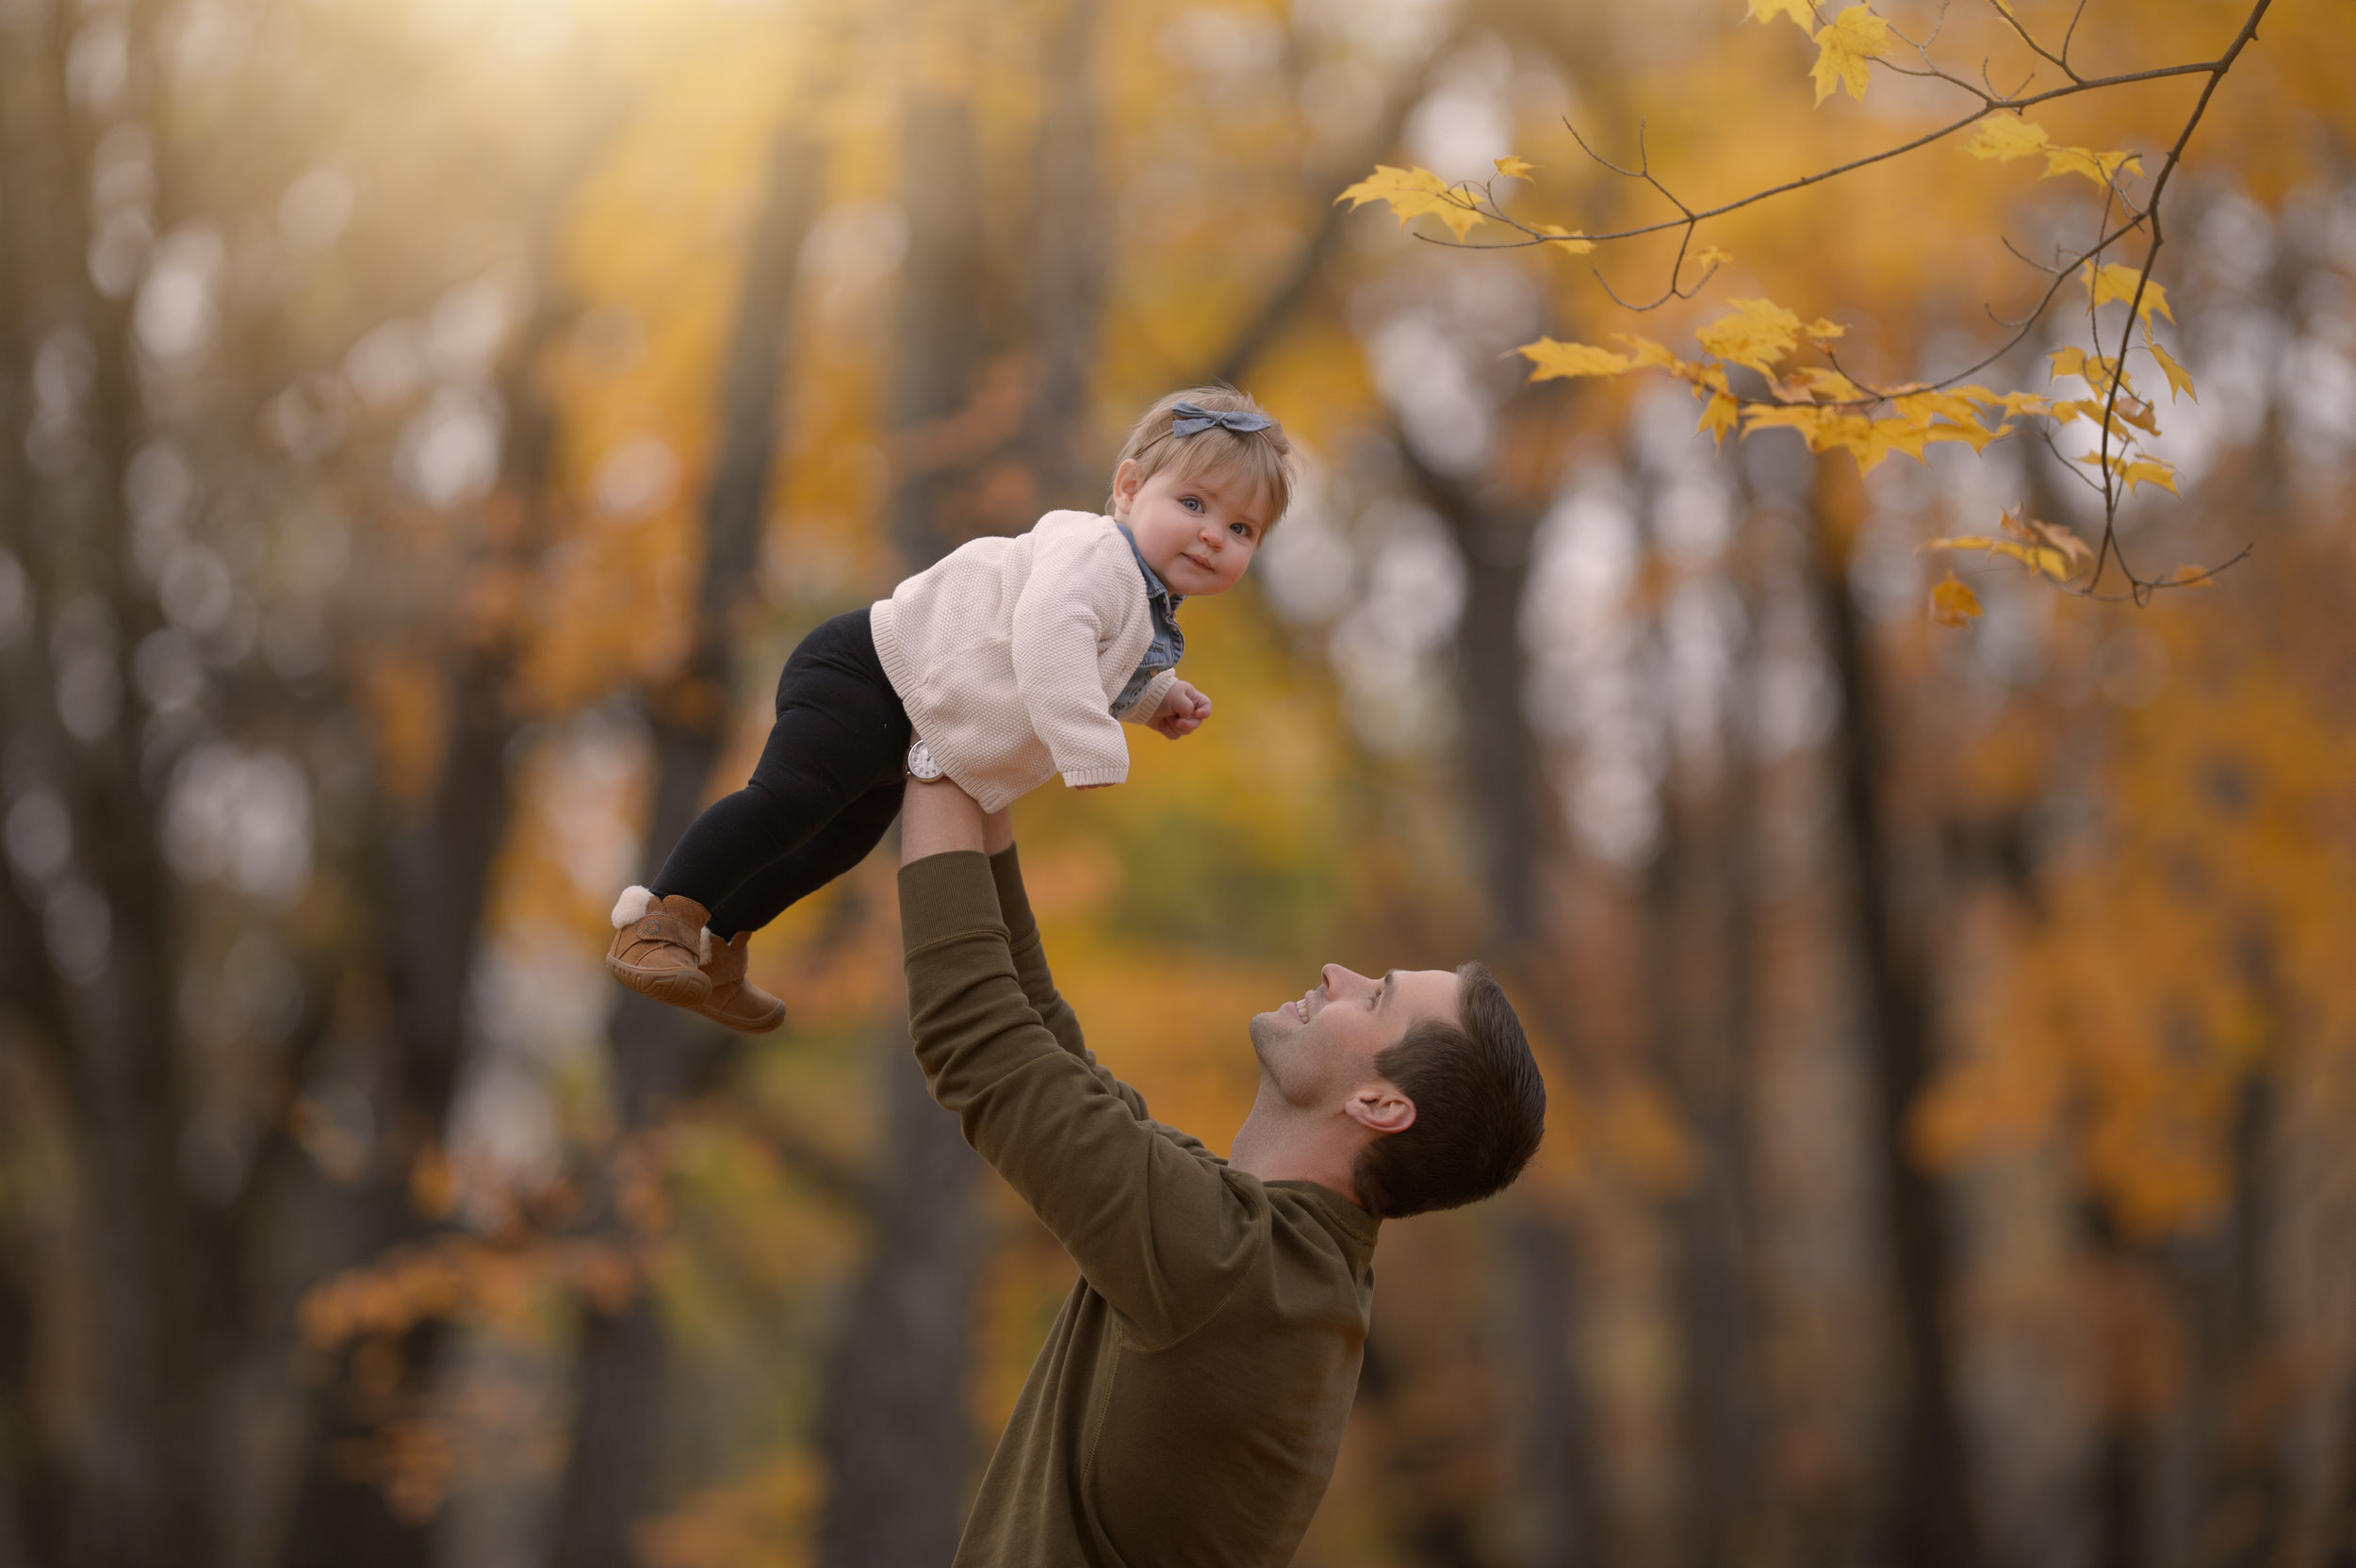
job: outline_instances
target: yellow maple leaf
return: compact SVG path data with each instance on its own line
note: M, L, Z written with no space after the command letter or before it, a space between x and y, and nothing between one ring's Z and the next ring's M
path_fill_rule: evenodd
M2172 312L2167 302L2164 287L2155 281L2144 281L2142 270L2119 263L2104 263L2099 269L2090 261L2081 272L2089 289L2092 303L2097 306L2109 302L2135 300L2139 282L2142 287L2142 296L2136 304L2137 315L2149 331L2153 311L2173 322Z
M1630 347L1634 363L1648 368L1673 369L1681 363L1664 346L1638 335L1620 333L1612 335Z
M1899 396L1892 402L1897 414L1922 428L1930 428L1935 416L1943 416L1959 423L1976 423L1976 405L1964 391L1926 391Z
M2014 115L2002 115L1980 122L1966 150L1976 157L2004 162L2048 150L2049 133L2034 122Z
M1556 242L1559 248L1568 254L1583 254L1595 250L1595 242L1575 232L1556 224L1531 224L1533 232Z
M1732 251L1714 244L1706 244L1693 250L1688 259L1691 264L1706 269L1713 269L1734 259Z
M1529 378L1530 382L1589 376L1616 376L1626 371L1632 362L1626 356L1588 345L1560 342L1546 336L1523 346L1516 350L1535 366Z
M1838 86L1844 86L1853 99L1862 100L1869 82L1868 61L1886 52L1888 24L1863 4L1845 8L1832 23L1813 35L1821 55L1810 72L1816 86L1815 101L1819 106Z
M1925 441L1930 443L1961 442L1970 444L1975 452L1984 451L1987 445L2011 433L2013 427L2008 422L1990 429L1973 420L1950 423L1934 423L1922 428Z
M1712 434L1714 442L1722 444L1725 433L1737 426L1741 406L1735 399L1726 392L1712 394L1696 427L1698 432L1707 432Z
M1869 400L1873 396L1838 370L1818 367L1804 367L1794 371L1787 383L1771 383L1771 390L1792 401L1812 397L1828 402L1860 402Z
M2107 188L2114 184L2119 173L2127 169L2140 173L2139 155L2123 151L2099 152L2080 147L2047 147L2048 166L2040 179L2054 177L2066 173L2079 173L2098 186Z
M1529 180L1532 170L1539 167L1514 155L1493 159L1495 166L1500 174L1512 178Z
M1748 19L1762 22L1770 22L1779 15L1787 18L1807 32L1812 32L1817 22L1808 0L1747 0Z
M2147 347L2163 371L2171 391L2171 401L2180 394L2192 396L2198 401L2197 393L2191 376L2182 366L2153 340L2147 335Z
M2050 524L2029 515L2024 506L2016 506L2001 515L2000 524L2005 533L2058 553L2068 561L2092 561L2094 552L2074 531L2064 525Z
M1860 439L1853 436L1846 444L1857 454L1862 471L1870 471L1893 450L1922 461L1927 433L1904 418L1883 418L1870 421Z
M1928 612L1935 623L1945 627L1959 629L1982 614L1981 606L1972 589L1950 571L1942 580L1932 587Z
M1936 538L1918 547L1916 552L1973 550L2012 559L2058 581L2067 580L2074 569L2068 554L2055 547L2035 542L2021 542L1978 535Z
M1419 167L1403 170L1379 164L1370 176L1346 188L1334 201L1350 201L1352 210L1371 201L1388 201L1402 226L1414 217L1428 214L1441 219L1460 240L1483 219L1468 201L1432 172Z
M1695 336L1704 349L1721 359L1758 369L1763 375L1773 375L1772 367L1792 350L1804 327L1794 312L1763 299L1728 301L1737 309L1696 332Z
M2106 459L2100 453L2086 453L2075 460L2088 466L2105 467L2124 482L2132 492L2144 482L2152 482L2173 494L2177 493L2175 470L2164 462L2148 458L2133 458L2121 452L2114 452Z

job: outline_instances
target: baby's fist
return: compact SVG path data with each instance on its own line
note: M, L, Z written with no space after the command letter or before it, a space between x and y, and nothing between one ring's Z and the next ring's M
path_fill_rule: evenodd
M1176 679L1169 690L1149 727L1171 740L1182 738L1197 729L1212 711L1212 703L1207 696L1184 679Z

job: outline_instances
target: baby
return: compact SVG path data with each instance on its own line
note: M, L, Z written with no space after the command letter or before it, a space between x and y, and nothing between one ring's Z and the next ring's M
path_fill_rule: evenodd
M745 979L748 933L862 860L898 815L907 777L952 780L992 812L1059 773L1069 788L1100 788L1124 780L1129 763L1121 721L1143 724L1174 740L1196 730L1213 710L1207 696L1174 673L1185 647L1175 612L1186 598L1232 589L1289 502L1293 476L1286 436L1244 393L1199 387L1161 399L1132 429L1115 470L1108 514L1049 512L1025 535L973 539L875 604L828 620L800 642L779 678L775 724L748 786L716 802L690 824L650 888L631 886L614 906L607 969L627 987L750 1034L775 1029L785 1007Z

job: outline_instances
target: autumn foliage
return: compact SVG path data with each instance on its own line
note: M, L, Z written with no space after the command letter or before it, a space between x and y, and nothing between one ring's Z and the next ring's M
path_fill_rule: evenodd
M1487 960L1530 1022L1556 1108L1538 1166L1503 1201L1385 1228L1365 1385L1301 1564L2326 1564L2356 1541L2352 1246L2356 643L2342 603L2352 547L2356 9L2323 2L1488 0L974 0L131 5L0 4L0 1564L932 1564L1072 1277L1070 1263L908 1083L892 869L882 855L754 938L754 973L792 1018L752 1044L632 1015L598 970L610 906L677 820L749 771L783 659L806 631L962 539L1099 500L1118 432L1161 392L1228 374L1281 416L1304 454L1302 497L1239 592L1186 607L1186 672L1219 706L1183 744L1137 736L1129 784L1027 797L1016 822L1049 953L1095 1049L1168 1120L1222 1146L1256 1086L1242 1022L1334 960L1361 970Z

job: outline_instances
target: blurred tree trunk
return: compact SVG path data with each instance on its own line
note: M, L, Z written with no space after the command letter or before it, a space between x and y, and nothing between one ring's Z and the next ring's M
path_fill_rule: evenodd
M1879 1151L1900 1356L1896 1439L1890 1465L1885 1560L1913 1568L1963 1568L1977 1559L1967 1452L1955 1384L1956 1339L1951 1329L1952 1244L1940 1191L1908 1152L1908 1119L1932 1068L1931 1022L1926 986L1926 943L1891 853L1886 736L1874 659L1849 582L1849 549L1866 511L1862 482L1849 459L1829 453L1816 462L1814 567L1816 595L1841 699L1832 746L1837 775L1851 925L1872 1049L1876 1146Z
M1573 1348L1579 1305L1577 1256L1564 1225L1524 1205L1509 1227L1515 1304L1515 1367L1528 1381L1529 1431L1523 1465L1537 1514L1531 1568L1588 1568L1604 1560L1595 1462Z
M781 425L796 265L825 183L821 151L798 122L781 129L771 142L758 214L751 236L721 397L722 440L704 502L705 550L695 643L679 684L657 706L652 725L657 769L645 874L647 883L699 808L727 739L743 599L756 567ZM614 1312L585 1307L572 1442L556 1529L554 1561L563 1568L623 1568L636 1560L630 1527L645 1502L663 1429L665 1338L659 1300L644 1287ZM650 1125L665 1104L710 1076L732 1038L689 1012L625 994L616 1009L613 1029L612 1089L624 1136Z
M6 351L7 542L30 580L32 626L7 652L0 694L13 799L37 787L54 791L71 816L71 856L44 883L19 869L1 923L22 943L8 996L56 1057L67 1096L93 1292L90 1402L62 1442L57 1557L77 1564L209 1563L218 1552L217 1515L206 1495L209 1404L230 1274L217 1233L220 1217L183 1191L177 1168L184 1101L173 1005L172 880L160 856L156 803L142 775L138 699L124 696L125 651L158 623L155 608L129 574L123 479L144 423L127 301L100 293L85 267L92 150L101 134L146 110L154 17L147 8L87 19L61 7L22 10L0 27L0 248L6 253L0 341ZM117 28L127 70L110 103L74 102L66 65L80 26Z
M1693 1184L1677 1202L1687 1467L1687 1560L1701 1568L1740 1561L1759 1503L1760 1413L1748 1250L1749 1067L1757 1019L1757 777L1747 726L1753 595L1742 593L1742 642L1732 652L1717 786L1708 800L1693 800L1680 786L1674 761L1664 776L1662 846L1651 878L1650 987L1665 1063L1699 1155ZM1664 648L1661 666L1664 712L1670 698Z
M507 833L513 805L507 756L520 726L509 692L525 629L504 621L476 629L453 650L444 683L447 723L437 775L418 810L389 809L373 841L392 1058L376 1146L363 1179L345 1196L335 1228L341 1243L362 1260L425 1234L441 1217L418 1212L411 1184L418 1159L438 1152L466 1064L468 996L494 864ZM287 1568L420 1568L430 1560L432 1511L396 1511L379 1478L349 1457L380 1446L387 1422L427 1417L446 1326L429 1317L401 1338L396 1385L368 1388L352 1375L350 1349L318 1398L306 1464L281 1556ZM499 487L479 511L476 572L531 577L548 542L557 416L540 384L545 359L571 325L576 305L560 282L564 220L573 196L618 121L606 105L584 112L524 225L532 299L499 377L504 418Z
M1062 12L1046 29L1042 62L1046 92L1037 134L1035 167L1037 214L1027 241L1032 253L1029 313L1036 378L1024 442L1043 509L1069 507L1094 510L1104 504L1102 461L1090 417L1090 377L1096 359L1098 321L1108 267L1109 220L1100 185L1100 74L1094 64L1101 0L1065 0Z
M883 1135L866 1216L873 1247L825 1381L819 1436L829 1478L818 1532L818 1560L826 1568L931 1568L949 1560L957 1543L973 1436L966 1415L971 1307L980 1240L974 1200L979 1168L953 1119L933 1104L910 1049L903 1015L878 1034ZM946 553L968 515L956 492L969 470L959 448L941 437L968 407L977 382L983 345L983 237L973 107L959 73L969 62L942 57L972 23L958 5L936 8L904 102L904 200L910 220L892 387L901 465L892 510L893 538L906 571L921 570Z
M1549 476L1511 490L1481 488L1430 466L1396 426L1392 434L1416 489L1436 511L1454 538L1466 578L1454 645L1463 742L1459 767L1471 799L1490 926L1478 948L1529 1015L1554 1015L1545 992L1544 792L1540 749L1527 706L1528 657L1521 631L1521 608L1529 585L1535 531L1544 512ZM1529 1476L1542 1500L1540 1564L1594 1561L1592 1457L1579 1418L1584 1407L1569 1348L1577 1322L1572 1238L1562 1222L1525 1207L1507 1230L1520 1296L1516 1360L1530 1380ZM1444 1501L1409 1523L1409 1532L1432 1568L1473 1561L1474 1521ZM1508 440L1544 448L1530 399L1504 411ZM1370 1379L1369 1395L1380 1398L1382 1384Z

